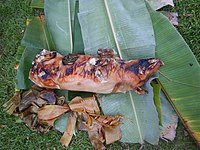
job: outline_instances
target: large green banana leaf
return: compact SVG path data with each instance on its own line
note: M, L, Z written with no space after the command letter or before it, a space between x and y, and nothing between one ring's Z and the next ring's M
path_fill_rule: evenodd
M33 84L29 79L29 71L32 65L33 64L31 64L34 59L36 55L37 54L41 51L40 50L35 48L26 48L28 47L24 48L24 51L21 57L19 65L17 72L17 85L16 83L17 89L26 89L30 88Z
M166 17L148 7L152 19L156 41L156 56L164 61L165 66L160 69L161 74L159 79L171 103L178 114L183 123L186 127L190 133L196 140L200 145L200 68L199 64L195 58L195 57L186 43L181 36L177 31L170 23Z
M153 88L154 98L153 96L154 102L154 103L156 107L157 113L158 111L159 125L163 126L162 125L162 110L160 96L161 86L158 84L156 84L152 83L151 85Z
M45 49L53 50L55 49L54 44L52 40L48 30L47 27L45 19L41 16L35 18L30 21L29 21L28 25L24 34L24 36L21 42L22 45L26 47L30 47L35 48L42 49L46 48Z
M23 51L23 54L18 55L18 56L20 59L19 68L18 66L17 75L17 83L16 85L17 89L27 89L31 87L32 83L29 79L29 71L32 65L31 64L37 53L38 54L41 50L42 49L46 49L53 50L55 49L54 44L49 33L47 28L45 19L41 17L36 17L28 23L28 26L26 30L23 38L21 43L24 47L19 51Z
M16 53L16 65L20 63L20 60L25 49L25 47L21 46L19 46Z
M85 52L89 54L96 55L97 49L107 47L111 48L115 48L120 57L124 59L138 59L148 57L153 57L155 54L155 43L153 30L151 20L143 0L136 0L128 2L119 0L115 1L104 1L96 0L98 1L81 0L80 3L80 8L79 19L81 26L83 37L84 44L85 48ZM112 23L110 23L109 18L111 18ZM107 9L110 11L107 13Z
M78 19L79 7L79 1L76 1L75 9L74 20L74 27L73 34L74 32L73 37L73 43L74 41L73 49L73 53L77 53L82 54L84 53L84 48L82 36L80 24Z
M138 0L128 2L119 0L115 1L107 1L97 0L93 1L87 0L81 0L80 3L80 8L79 19L81 26L83 38L85 49L85 53L95 55L98 48L115 48L120 57L125 59L129 59L150 57L154 57L155 42L154 37L153 29L150 16L148 12L144 1ZM145 87L149 92L149 94L141 96L137 95L132 91L125 94L114 94L103 96L102 101L102 108L104 113L112 115L117 114L125 116L123 120L123 124L121 125L122 137L121 141L125 142L138 143L144 143L144 139L148 142L153 144L157 144L159 137L159 123L158 116L153 100L153 93L152 88L149 84L151 80L149 80Z
M73 42L72 31L73 27L72 22L74 21L75 3L77 1L73 0L56 0L58 1L52 0L45 0L44 9L47 22L48 28L50 32L56 47L56 50L62 54L65 55L68 53L72 53L73 49Z

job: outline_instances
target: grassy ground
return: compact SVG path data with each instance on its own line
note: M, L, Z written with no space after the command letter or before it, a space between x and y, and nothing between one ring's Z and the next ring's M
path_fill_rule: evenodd
M13 94L14 90L14 86L16 71L13 69L15 61L16 49L20 45L20 41L23 35L23 31L25 28L25 23L26 19L38 14L39 12L35 10L29 9L30 0L0 0L0 14L1 12L0 20L0 37L1 35L0 44L0 134L0 149L5 150L17 150L26 149L30 150L37 149L65 149L59 142L59 138L62 136L57 131L52 131L46 134L39 134L35 132L30 131L23 123L18 123L15 117L9 115L4 112L2 106ZM200 14L200 10L197 3L197 0L175 0L176 6L173 10L179 12L179 21L180 25L178 29L181 33L189 45L196 56L200 63L200 47L199 43L200 37L200 20L199 18ZM165 149L185 150L190 149L190 150L197 149L197 147L189 136L184 136L184 128L180 123L177 132L177 136L173 142L168 142L168 143L161 141L158 146L153 146L149 144L145 145L144 149L150 149L154 150ZM70 145L69 149L92 149L86 133L80 131L72 141ZM108 149L137 149L141 146L137 144L126 144L117 142L113 144L108 146Z

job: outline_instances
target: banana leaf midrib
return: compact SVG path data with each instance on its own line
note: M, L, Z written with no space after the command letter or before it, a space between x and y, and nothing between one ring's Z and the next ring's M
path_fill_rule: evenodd
M108 17L108 18L110 25L113 35L114 39L117 49L118 53L120 58L123 59L121 52L121 50L119 44L117 40L116 36L115 32L116 33L112 22L112 18L110 14L109 8L107 2L107 0L104 0L104 3ZM138 131L140 138L140 143L143 143L143 140L141 132L140 126L137 115L137 112L134 102L132 95L132 94L129 90L128 94L129 93L130 98L133 109L133 112L132 112L135 117L136 121L136 126L137 124Z

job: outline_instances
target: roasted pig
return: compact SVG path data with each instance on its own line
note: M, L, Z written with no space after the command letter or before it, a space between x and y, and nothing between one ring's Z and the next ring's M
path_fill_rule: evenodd
M97 57L89 55L73 54L69 54L63 57L60 53L44 50L39 54L37 55L32 64L32 68L30 69L29 76L32 81L39 86L42 87L54 89L62 89L76 91L84 91L98 93L108 93L125 92L131 90L135 90L136 93L140 94L144 94L148 92L141 87L149 77L153 75L163 64L161 60L153 58L137 60L130 60L128 61L117 58L114 57L114 51L111 49L99 49L97 52Z

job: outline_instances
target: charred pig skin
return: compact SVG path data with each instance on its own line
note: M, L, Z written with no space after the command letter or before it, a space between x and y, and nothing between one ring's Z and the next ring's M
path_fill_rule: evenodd
M74 91L85 91L90 92L107 94L108 93L113 93L124 92L132 90L139 94L144 94L147 92L141 87L164 63L159 59L153 58L137 60L124 60L114 57L114 51L111 49L99 49L97 52L97 57L89 55L73 54L69 54L63 57L60 53L44 50L39 54L37 55L32 64L29 74L29 78L36 84L41 87L49 88L54 89L62 89Z

